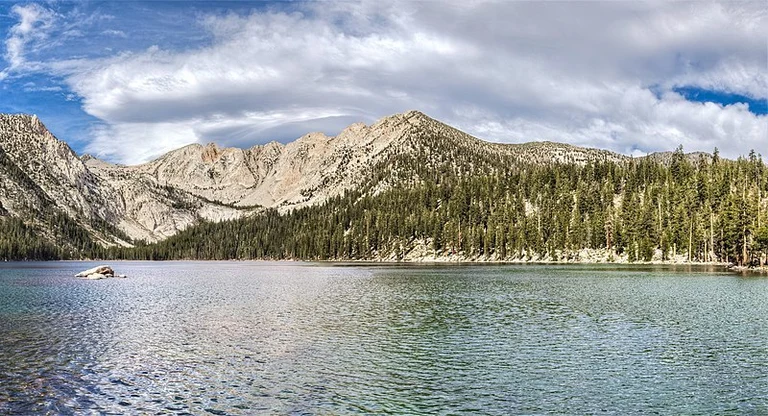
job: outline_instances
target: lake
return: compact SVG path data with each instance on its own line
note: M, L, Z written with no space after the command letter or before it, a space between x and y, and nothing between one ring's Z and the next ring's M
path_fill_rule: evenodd
M85 282L71 276L96 262L0 263L0 414L450 414L768 414L768 278L732 275L719 269L647 267L508 265L397 265L242 262L112 262L115 270L129 278Z

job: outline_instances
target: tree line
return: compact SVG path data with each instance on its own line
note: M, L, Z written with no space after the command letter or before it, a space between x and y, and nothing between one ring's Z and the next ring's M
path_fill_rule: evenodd
M631 261L682 259L703 262L729 262L742 265L761 264L768 253L768 168L756 152L735 160L720 159L718 152L693 159L679 148L667 159L649 157L620 162L598 160L588 164L564 163L536 164L505 155L501 147L477 148L436 136L425 136L411 142L412 152L395 151L371 168L368 176L358 186L321 204L283 212L270 208L248 218L221 222L203 222L155 244L135 242L135 247L105 247L95 242L88 231L65 214L44 207L41 218L13 218L0 206L0 260L88 258L115 259L286 259L331 260L402 259L418 250L428 256L460 256L467 259L519 260L577 260L583 248L604 252L608 261L621 258ZM114 233L118 231L109 224L93 223L90 228ZM5 172L19 177L24 173L5 162ZM33 187L38 199L47 201L43 192Z
M21 185L24 193L23 198L15 209L23 213L21 217L11 216L7 209L0 203L0 261L9 260L42 260L77 259L92 255L100 251L100 246L92 237L91 233L69 215L58 210L49 196L20 168L8 157L4 150L0 147L0 180L6 177ZM125 238L125 234L112 225L102 220L92 219L87 221L92 229Z
M496 157L458 161L449 156L427 157L422 151L396 155L372 168L369 182L321 204L281 213L273 208L248 218L222 222L204 222L156 244L137 243L135 248L97 247L91 253L93 257L131 259L305 259L314 260L401 259L417 247L434 256L460 255L468 259L521 260L576 260L581 249L603 250L609 260L623 256L629 261L667 260L675 258L701 262L729 262L741 265L760 264L768 252L768 168L755 152L734 161L719 158L718 152L692 160L679 148L667 161L644 157L625 162L527 164ZM378 184L389 181L389 187L383 192Z

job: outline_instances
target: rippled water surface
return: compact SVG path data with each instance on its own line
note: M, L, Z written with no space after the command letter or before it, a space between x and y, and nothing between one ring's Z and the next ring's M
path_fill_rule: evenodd
M355 414L359 413L432 414L607 413L718 414L727 413L768 414L768 278L734 276L718 271L547 266L402 266L224 262L112 263L118 273L129 274L129 278L87 282L70 277L93 263L7 263L0 266L0 414Z

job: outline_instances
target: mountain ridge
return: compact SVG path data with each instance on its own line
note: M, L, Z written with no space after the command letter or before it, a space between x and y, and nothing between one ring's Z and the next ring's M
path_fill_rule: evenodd
M370 125L356 122L332 137L314 131L286 144L273 142L244 149L195 143L170 151L151 161L137 165L113 164L87 154L79 156L64 142L56 138L35 115L0 115L0 148L7 166L0 176L0 206L5 214L21 218L41 229L47 226L34 218L42 218L42 206L56 215L65 216L101 245L131 246L136 241L160 241L202 221L233 220L274 208L282 212L322 203L351 189L365 188L374 193L405 183L418 183L427 176L450 172L470 176L532 164L609 162L626 163L634 158L608 151L552 142L532 142L520 144L502 144L481 140L417 111L411 111L385 117ZM415 162L424 165L413 168Z

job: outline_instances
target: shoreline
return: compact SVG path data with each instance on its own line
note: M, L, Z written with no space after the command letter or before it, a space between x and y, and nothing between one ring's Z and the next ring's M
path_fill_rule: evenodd
M294 258L280 259L200 259L190 258L143 260L135 259L99 259L33 260L22 259L14 260L2 260L0 263L69 262L73 263L96 262L102 263L119 262L229 262L274 263L309 263L363 265L437 265L518 265L565 266L569 265L580 266L611 266L624 267L641 266L698 267L707 267L720 268L728 272L746 274L768 274L768 265L761 267L747 267L724 262L705 262L673 260L663 261L659 260L630 262L626 261L602 261L593 259L569 260L537 260L511 259L466 258L462 256L444 256L440 257L424 256L419 258L412 257L400 259L391 258L365 259L298 259Z
M342 258L326 259L303 259L295 258L273 259L268 258L214 259L183 258L173 259L109 259L95 258L73 259L55 259L47 260L25 259L3 260L0 263L67 262L77 263L88 262L100 262L104 263L115 262L231 262L297 263L349 263L372 264L442 264L449 265L453 264L498 265L506 264L511 265L592 265L639 266L707 266L722 267L735 270L761 270L768 271L768 266L758 269L732 265L732 263L716 262L638 261L634 262L618 261L613 262L607 261L561 261L549 260L491 259L480 259L436 257L397 259L388 258L368 259L346 259Z
M728 267L729 271L737 273L743 273L764 274L768 274L768 265L760 267L752 267L732 265Z

